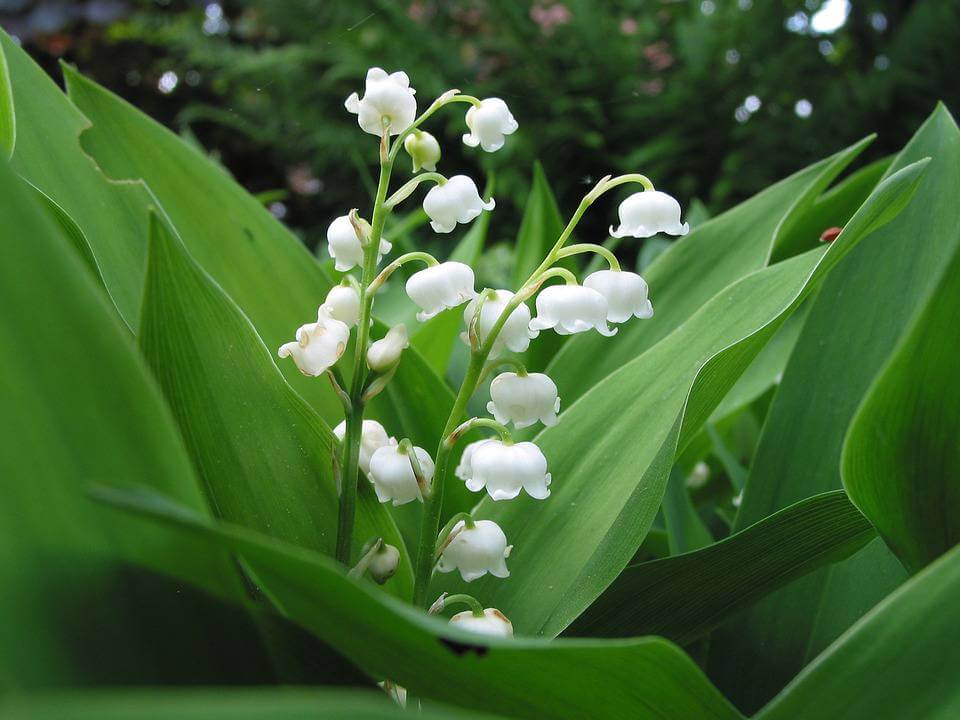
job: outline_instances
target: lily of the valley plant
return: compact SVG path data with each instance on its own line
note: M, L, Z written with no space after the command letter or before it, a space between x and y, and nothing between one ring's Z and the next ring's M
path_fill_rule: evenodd
M498 578L508 578L509 539L495 522L460 512L440 527L444 484L462 480L471 492L486 492L493 501L507 502L523 494L549 503L551 482L564 483L563 475L551 472L543 452L533 442L514 442L510 428L557 424L561 403L556 384L544 373L529 373L512 353L522 353L541 332L552 331L562 335L591 332L613 337L617 324L653 316L647 285L638 274L622 270L615 256L600 244L567 244L570 236L591 204L609 190L628 183L641 186L619 206L619 225L609 228L613 237L648 237L658 233L686 234L679 204L640 173L602 178L586 195L542 262L517 289L476 288L474 269L460 262L441 262L425 252L406 253L379 267L393 247L383 235L386 215L428 183L422 204L434 232L445 234L495 208L494 198L483 199L474 180L462 174L448 177L437 171L441 156L440 143L421 126L444 105L466 104L464 144L490 152L498 151L519 127L505 102L498 98L479 99L453 90L443 93L418 116L415 93L405 73L369 69L363 96L353 93L344 103L364 131L379 138L379 184L369 217L354 209L332 221L327 232L328 248L338 271L357 270L329 293L313 321L298 328L294 341L279 347L280 358L291 357L305 375L329 378L343 404L344 420L333 432L341 442L339 516L336 552L339 562L351 566L358 482L371 482L380 502L396 505L417 502L423 506L415 570L414 603L435 613L456 602L469 607L450 620L465 630L497 635L512 635L512 624L501 612L466 594L428 596L432 573L458 572L467 583L489 573ZM409 341L405 326L392 327L382 339L371 339L371 318L377 292L396 270L408 262L426 266L408 278L405 289L421 323L443 311L464 306L464 339L470 349L470 361L440 441L433 452L395 438L378 422L364 419L365 405L391 382ZM351 572L385 582L395 570L400 553L378 538L370 538ZM580 278L556 264L563 258L581 253L597 253L610 267ZM463 418L469 401L483 382L499 369L510 368L492 377L487 417ZM410 154L415 175L391 194L391 178L401 149ZM493 436L466 445L455 468L452 462L455 448L470 429L487 429ZM355 333L353 357L344 357L351 333ZM349 363L349 375L340 372L340 363ZM515 552L534 552L535 548L516 548Z

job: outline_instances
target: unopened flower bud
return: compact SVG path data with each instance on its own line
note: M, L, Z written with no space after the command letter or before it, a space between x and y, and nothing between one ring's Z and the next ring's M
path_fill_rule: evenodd
M611 336L617 333L617 328L610 329L607 324L608 304L604 296L594 289L576 285L554 285L546 288L538 294L536 301L537 315L528 325L535 337L541 330L553 329L560 335L574 334L595 329L603 335Z
M534 499L546 499L550 494L551 474L547 472L547 461L541 450L533 442L507 443L497 438L475 442L466 448L455 473L460 478L464 480L468 491L477 492L486 489L491 499L495 501L515 499L523 489Z
M413 165L413 172L417 172L422 169L432 172L436 170L436 165L441 157L441 149L438 141L432 134L421 130L415 130L404 139L404 148L411 158Z
M469 266L462 263L451 261L432 266L413 274L406 282L406 291L411 300L423 310L416 315L419 321L424 322L446 309L456 307L476 296L474 285L475 280L473 271Z
M335 269L340 272L345 272L356 266L362 266L364 253L362 244L348 214L335 219L327 229L328 252L335 261ZM380 240L377 262L379 262L382 256L390 251L392 247L391 243L384 239Z
M612 236L618 238L629 236L639 238L645 238L661 233L679 236L687 234L689 227L688 223L681 223L681 209L677 200L665 193L653 190L647 190L629 195L620 205L618 210L620 225L615 229L611 226L609 231Z
M360 309L360 299L358 291L351 285L336 285L328 292L324 304L330 311L331 317L344 323L351 328L358 324Z
M405 72L399 71L389 74L381 68L375 67L367 71L364 97L360 98L357 93L352 93L344 103L347 111L358 115L358 123L365 132L378 136L383 134L386 124L390 135L397 135L413 123L416 115L416 107L415 90L410 87L409 78Z
M398 548L386 543L382 543L379 549L370 559L367 567L367 571L372 579L379 584L383 584L395 574L399 565L400 559L400 554Z
M450 624L467 631L488 636L503 637L511 637L513 633L513 627L511 621L496 608L486 608L481 616L477 616L470 610L458 613L451 617Z
M505 561L513 546L508 546L505 534L495 522L487 520L478 520L469 528L462 519L452 529L450 535L452 539L441 554L437 567L440 572L450 572L458 569L464 581L470 582L488 573L501 578L510 576Z
M491 401L487 404L487 409L500 424L512 422L517 429L527 427L539 421L548 427L557 424L560 405L556 384L544 373L533 373L521 375L511 372L499 374L492 382L490 388Z
M474 147L480 145L484 151L494 152L502 148L505 143L505 136L514 133L518 128L518 124L504 101L499 98L489 98L482 101L479 106L471 106L466 115L466 123L471 132L463 136L463 141L467 146Z
M454 230L457 223L465 224L470 222L480 215L483 210L493 210L495 206L494 198L484 202L474 181L465 175L455 175L441 185L437 185L430 189L423 200L423 208L430 219L433 230L438 233L448 233Z
M367 352L367 363L370 369L376 372L382 373L390 369L399 361L402 351L409 346L408 335L404 324L399 324L388 331L385 337L372 343Z
M653 316L653 308L648 297L648 286L641 276L633 272L614 270L601 270L591 274L584 279L583 286L598 291L608 302L607 321L614 323L621 323L633 317L647 319Z
M345 350L350 331L346 324L332 317L327 306L320 306L317 322L301 326L296 333L296 341L286 343L279 348L278 353L279 358L292 357L299 370L306 376L319 376L336 363Z
M399 446L393 444L380 447L371 456L368 476L373 485L379 501L383 503L392 501L394 507L422 498L420 489L408 452L414 452L424 476L424 481L429 483L434 474L434 463L426 451L418 447L412 447L406 452Z

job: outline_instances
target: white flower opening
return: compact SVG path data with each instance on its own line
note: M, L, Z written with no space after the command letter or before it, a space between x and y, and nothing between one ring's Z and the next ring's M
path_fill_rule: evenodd
M547 472L547 461L541 450L533 442L508 443L498 439L489 439L473 443L466 448L456 471L457 476L464 480L468 489L473 492L479 492L485 488L491 499L497 501L515 499L522 490L535 499L546 499L550 494L551 474Z
M483 617L477 617L470 609L456 614L451 617L449 623L463 630L483 635L497 637L513 637L513 627L511 621L496 608L485 608L483 612Z
M467 527L462 519L452 529L450 535L452 539L443 551L437 565L437 570L444 573L459 570L464 581L471 582L490 572L494 577L505 578L510 574L505 561L513 548L507 544L506 535L495 522L487 520L476 520L473 527Z
M416 130L406 137L404 141L404 148L411 158L413 173L423 169L431 172L436 171L436 165L441 158L441 149L438 141L432 134L421 130Z
M646 320L653 316L653 308L648 296L648 285L640 275L628 271L602 270L591 274L583 280L583 285L600 293L608 302L607 321L614 323L622 323L633 317Z
M490 388L491 401L487 405L487 409L498 422L505 425L512 422L515 428L520 429L541 422L546 426L555 425L558 421L557 414L560 408L560 400L556 385L546 374L536 373L521 375L511 372L506 372L497 376L492 382Z
M378 421L365 419L362 423L361 432L361 439L359 457L359 465L364 474L369 474L370 460L374 452L380 448L389 445L396 445L397 441L388 435L384 427ZM346 421L342 421L334 428L333 433L339 441L343 442L346 432Z
M422 498L419 486L409 456L400 449L399 445L389 444L380 447L371 455L368 476L374 487L378 500L382 503L392 502L395 507ZM434 472L434 463L426 451L418 447L413 447L408 451L415 453L426 482L430 482Z
M347 325L331 316L329 308L321 306L318 312L318 322L302 325L296 332L296 340L282 345L277 351L280 358L292 357L299 370L306 376L319 376L336 363L346 349L350 331Z
M472 268L465 264L451 261L428 267L414 274L407 280L406 291L410 299L422 309L417 315L418 321L423 322L433 317L444 310L456 307L476 296L474 285L475 280Z
M605 336L611 336L617 333L617 328L610 328L607 324L608 304L606 298L595 289L577 285L554 285L546 288L538 294L536 301L537 316L529 323L529 328L535 338L541 330L553 329L560 335L574 334L595 329Z
M358 116L358 124L365 132L378 136L382 136L386 124L390 135L397 135L413 123L416 115L416 107L415 90L410 87L409 78L405 72L399 71L389 74L381 68L375 67L367 71L364 95L362 99L355 91L346 100L344 104L348 111Z
M514 133L518 128L518 124L504 101L499 98L489 98L482 101L479 106L472 106L466 113L466 123L471 132L462 136L463 143L471 148L480 145L483 150L489 152L495 152L505 145L505 136Z
M621 224L616 229L611 226L609 232L615 238L629 237L644 238L662 233L678 236L686 235L689 230L689 223L681 223L681 208L677 200L665 193L654 190L646 190L629 195L619 206L618 213Z
M505 347L511 351L521 353L527 350L532 336L528 327L531 319L530 308L522 302L511 313L505 322L492 347L491 354L495 356ZM493 326L506 306L515 295L511 291L502 290L488 291L488 295L484 301L475 327L481 344L485 342ZM464 321L468 328L473 319L479 301L479 297L472 300L464 309ZM465 332L460 335L464 342L469 344L469 335Z
M405 325L400 324L391 328L383 338L372 343L367 351L367 363L369 368L376 372L384 372L394 366L399 360L403 350L409 346L408 334Z
M323 305L328 308L332 317L344 323L351 328L358 324L360 311L360 298L357 289L350 285L336 285L329 291Z
M335 269L340 272L348 271L354 267L363 265L364 254L362 244L350 220L349 215L344 215L334 219L327 230L328 251L335 261ZM381 238L377 260L378 264L384 254L389 253L393 244Z
M438 233L450 233L458 223L464 224L470 222L480 215L483 210L493 210L495 206L494 198L484 202L474 181L465 175L455 175L442 184L436 185L429 190L423 201L423 209L430 219L433 230Z

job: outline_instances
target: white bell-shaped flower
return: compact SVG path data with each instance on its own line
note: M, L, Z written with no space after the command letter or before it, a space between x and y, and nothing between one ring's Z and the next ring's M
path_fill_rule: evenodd
M522 302L511 313L504 324L494 343L491 354L495 356L505 347L514 352L521 353L528 349L531 337L529 326L531 315L529 307ZM476 330L481 343L485 342L493 326L508 303L515 295L511 292L503 289L490 292L483 303L476 326ZM468 328L474 317L479 299L479 297L472 300L466 307L464 313L464 321ZM460 335L464 342L469 344L469 335L465 332Z
M513 627L511 621L496 608L486 608L481 616L475 616L471 610L458 613L451 617L449 623L460 629L479 634L497 637L513 637Z
M345 106L348 111L358 115L358 123L365 132L378 136L382 136L386 123L390 135L397 135L413 123L416 115L416 107L415 90L410 87L409 78L405 72L399 71L389 74L381 68L375 67L367 71L364 95L361 99L357 93L353 93L345 100Z
M296 332L296 341L286 343L279 348L278 353L279 358L292 357L299 370L306 376L319 376L336 363L345 350L349 337L350 330L346 324L332 317L327 306L320 306L317 322L303 325Z
M399 361L402 351L409 346L408 334L405 325L400 324L391 328L383 338L372 343L367 351L367 363L369 368L376 372L384 372L392 367Z
M411 458L397 445L389 444L379 448L371 455L368 476L374 487L378 499L382 504L391 501L395 507L421 498L421 492L411 462ZM434 463L426 451L418 447L411 447L408 452L415 453L426 482L429 483L434 474Z
M473 527L467 527L462 519L453 528L450 535L452 539L441 554L437 567L440 572L450 572L458 569L464 581L470 582L483 576L488 572L496 577L504 578L510 576L505 561L513 547L507 545L506 535L495 522L487 520L476 520Z
M518 128L518 124L504 101L499 98L489 98L482 101L479 106L471 106L466 115L466 123L471 132L462 136L463 141L467 146L474 147L480 145L484 151L494 152L502 148L505 143L505 136L514 133Z
M556 425L560 404L557 386L546 374L534 373L521 375L511 372L506 372L497 376L492 382L490 388L491 401L487 405L487 409L500 424L512 422L517 429L527 427L539 421L548 426Z
M344 323L351 328L358 324L360 309L360 298L357 289L351 285L336 285L329 291L323 305L328 308L332 317Z
M421 322L428 320L444 310L458 306L476 296L474 285L475 280L473 270L464 263L451 261L428 267L414 274L407 280L406 291L411 300L423 310L417 314L417 319Z
M583 280L584 286L595 290L605 297L608 303L607 320L614 323L623 323L632 316L642 319L647 319L653 316L653 308L648 296L648 285L640 275L628 271L603 270L592 273Z
M468 223L478 217L483 210L493 210L495 206L494 198L484 202L474 181L465 175L455 175L442 184L436 185L428 191L423 202L423 208L430 219L433 230L438 233L450 233L458 223Z
M537 315L528 325L535 338L541 330L554 329L559 335L568 335L595 329L603 335L610 336L616 334L617 329L608 327L607 322L608 304L604 296L594 289L576 285L556 285L548 287L539 293L536 300Z
M369 474L370 460L374 452L380 448L389 445L396 445L396 440L388 436L384 427L378 421L365 419L362 423L359 457L359 465L364 474ZM333 433L342 443L346 433L346 422L342 421L334 428Z
M436 165L441 158L441 148L436 138L428 132L420 130L415 130L404 139L404 148L411 158L413 165L413 173L423 169L431 172L436 171Z
M467 444L461 454L461 458L455 470L455 476L467 483L467 487L473 491L479 491L483 487L471 488L470 486L472 482L472 456L476 449L483 444L490 441L490 437Z
M677 200L665 193L653 190L649 190L631 194L620 204L618 212L621 225L615 229L611 226L609 231L612 236L618 238L627 236L645 238L661 233L678 236L687 234L689 227L688 223L681 223L681 208Z
M491 439L476 444L467 461L463 457L457 469L457 476L464 480L469 491L477 492L485 488L493 501L514 499L523 489L534 499L546 499L550 494L551 474L547 472L547 461L541 450L533 442L508 443L498 439Z
M335 219L330 225L327 230L328 251L335 261L335 269L340 272L348 271L354 267L363 265L363 248L348 214ZM393 245L385 239L381 239L377 261L378 263L384 254L389 253Z

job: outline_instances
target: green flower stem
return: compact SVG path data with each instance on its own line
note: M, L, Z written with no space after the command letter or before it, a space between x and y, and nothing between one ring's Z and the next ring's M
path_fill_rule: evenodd
M342 483L339 507L336 549L336 557L343 565L349 565L355 519L359 472L359 455L364 407L363 392L367 374L365 359L369 342L370 324L374 294L369 288L375 277L379 246L388 209L385 205L394 158L389 151L389 137L385 128L380 149L380 176L374 204L370 233L364 251L364 262L359 291L360 297L360 314L357 329L353 370L350 389L351 411L346 417L346 429L343 447Z
M452 432L446 438L445 443L452 449L463 436L472 429L480 427L485 427L495 430L505 442L512 442L512 437L508 429L502 424L489 418L474 417L461 424Z
M429 267L438 265L439 261L427 252L415 251L401 255L383 268L379 274L371 283L368 289L371 294L376 293L391 275L404 264L415 261L422 261Z
M444 608L452 604L458 603L467 604L475 617L483 617L484 613L482 605L479 601L472 596L465 594L453 594L445 597L443 602Z
M447 178L440 173L432 172L426 172L415 176L396 191L385 201L386 207L391 209L411 195L422 182L433 182L440 186L447 182Z
M474 527L474 521L471 514L463 512L456 514L449 519L438 535L435 545L434 556L434 562L436 562L446 545L452 531L458 522L463 521L466 528L470 528Z
M517 375L522 377L527 375L527 371L525 365L514 358L502 357L494 360L486 365L480 377L479 384L482 384L489 375L495 370L504 367L512 368Z
M607 180L599 190L597 196L606 192L620 185L631 183L638 183L642 185L645 191L652 191L655 189L653 183L644 175L637 173L627 174L611 179Z
M600 245L588 243L581 243L568 246L559 250L557 254L558 259L584 253L593 253L601 257L607 261L611 270L620 271L621 267L617 258L609 249Z
M460 102L468 103L474 106L479 106L481 102L478 98L471 96L459 94L455 89L441 95L418 117L414 121L411 125L398 135L389 156L391 162L395 159L401 148L406 137L419 128L419 126L441 108L451 103Z
M372 543L355 566L348 572L348 577L356 579L362 577L368 568L372 560L383 546L383 539L378 537Z

